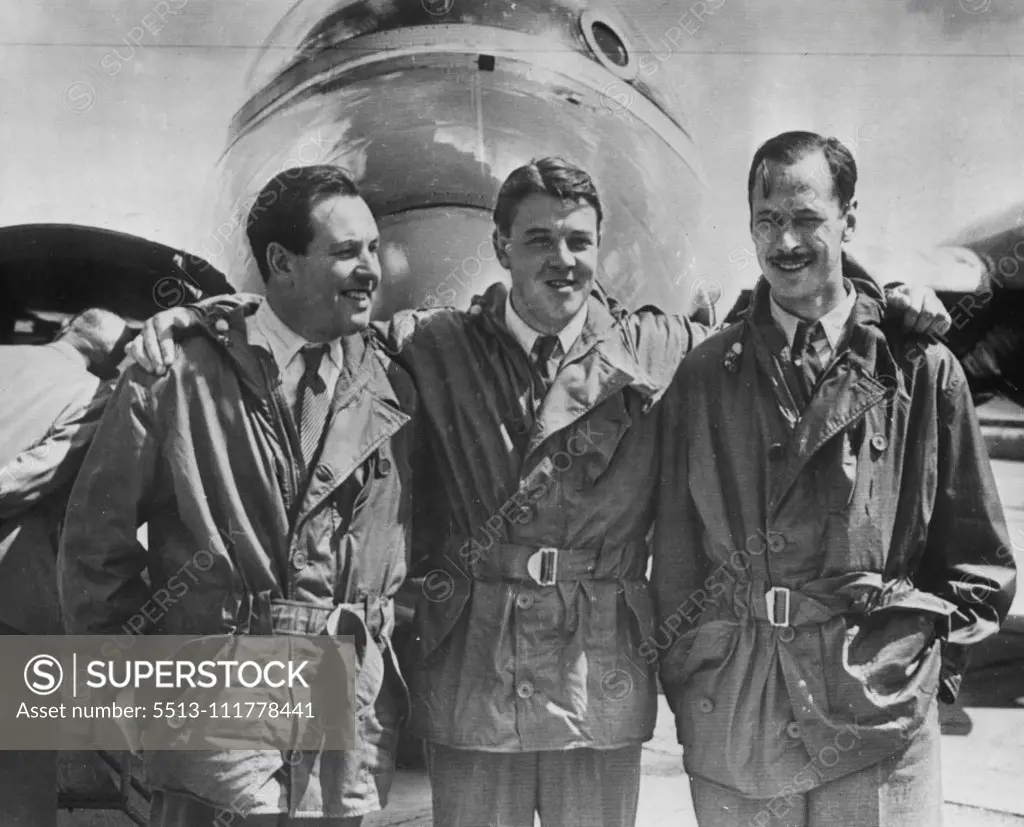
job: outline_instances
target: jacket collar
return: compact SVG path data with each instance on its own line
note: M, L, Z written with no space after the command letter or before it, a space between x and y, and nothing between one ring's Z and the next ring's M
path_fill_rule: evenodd
M607 399L629 386L648 399L657 392L656 384L643 374L634 355L628 348L623 330L623 321L628 313L596 284L588 299L587 316L582 332L565 356L553 383L547 393L530 433L527 457L552 435L570 426ZM504 315L509 290L503 283L497 283L490 286L482 296L475 297L469 313L481 319L485 330L508 347L522 353L522 348L507 326Z
M516 310L510 292L505 300L504 315L506 325L516 338L526 353L531 354L536 341L542 334L530 327L521 317ZM588 308L585 302L579 313L557 334L562 350L563 355L568 353L572 346L582 333L586 322Z
M816 451L873 407L896 395L907 400L905 382L881 327L885 306L883 290L864 271L844 258L844 274L858 294L847 324L844 342L817 388L814 397L802 413L789 390L797 380L784 334L775 323L770 311L770 288L763 276L759 281L745 319L756 362L763 373L767 375L779 410L790 425L794 450L772 498L771 509L778 507L801 471Z
M857 293L848 279L844 279L845 294L837 306L817 320L820 325L832 353L837 352L843 339L852 310L857 300ZM778 301L773 291L769 291L769 306L772 317L782 328L786 336L787 344L792 348L798 327L803 320L786 309Z
M849 315L841 351L864 371L873 372L878 345L886 342L881 327L886 307L884 292L875 280L861 267L843 254L843 277L856 292L856 300ZM745 319L752 334L754 345L763 359L770 353L782 358L782 362L789 363L788 343L772 317L770 306L770 287L763 274L756 284L750 306L745 313Z
M264 299L260 298L230 310L226 315L204 318L198 329L215 343L232 364L244 387L264 402L268 394L280 384L278 365L265 348L249 344L246 317L258 311ZM365 389L369 389L380 397L397 403L397 399L387 377L386 358L368 330L341 339L342 365L332 405L337 408Z
M368 330L343 338L344 361L331 406L331 417L318 464L310 470L310 479L294 526L294 530L383 443L409 421L409 415L403 411L388 376L389 361ZM200 330L211 339L231 363L242 385L263 415L272 420L270 397L280 381L276 365L269 352L248 342L246 317L258 308L258 301L232 309L226 316L201 322Z

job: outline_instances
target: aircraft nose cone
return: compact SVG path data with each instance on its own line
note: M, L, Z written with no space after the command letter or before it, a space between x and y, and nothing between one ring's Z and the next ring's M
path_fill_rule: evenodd
M490 239L493 223L489 212L475 208L436 206L397 213L380 219L382 283L374 309L375 317L388 318L397 310L407 307L455 306L465 310L474 294L481 294L490 283L507 278L507 274L498 263Z

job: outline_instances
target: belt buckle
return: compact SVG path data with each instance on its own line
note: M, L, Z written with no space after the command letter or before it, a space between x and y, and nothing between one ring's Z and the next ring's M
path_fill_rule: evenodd
M776 627L790 627L790 589L785 587L771 587L765 594L767 619L771 626ZM776 598L777 594L782 594L784 598L784 620L778 621L776 617Z
M552 547L542 547L527 560L527 571L530 576L538 585L545 586L555 585L557 581L557 568L559 549Z

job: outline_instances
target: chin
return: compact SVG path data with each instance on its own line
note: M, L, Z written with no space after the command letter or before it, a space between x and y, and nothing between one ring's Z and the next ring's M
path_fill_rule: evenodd
M332 340L352 335L368 328L370 320L370 313L349 317L332 326L328 338Z

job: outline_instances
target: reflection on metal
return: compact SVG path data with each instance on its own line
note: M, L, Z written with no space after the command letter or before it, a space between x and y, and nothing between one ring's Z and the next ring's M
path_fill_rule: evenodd
M587 169L594 176L605 205L600 279L611 293L628 305L655 303L672 312L695 310L690 284L695 230L702 186L696 155L667 70L639 80L634 54L648 52L664 21L629 13L644 6L639 2L619 3L617 13L575 1L422 3L418 0L363 2L298 2L274 32L251 78L250 97L234 118L216 189L207 200L215 210L209 225L220 229L194 248L222 268L236 287L260 292L262 284L248 250L243 221L258 191L271 176L292 165L335 163L351 172L381 224L385 286L377 312L384 316L406 303L421 304L457 268L489 246L489 213L501 182L514 167L542 155L558 155ZM480 281L473 278L473 287L458 285L444 303L466 306ZM501 269L491 262L482 278L501 278Z

